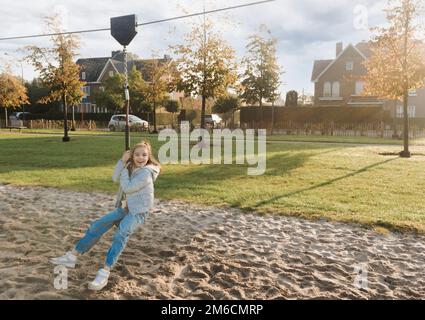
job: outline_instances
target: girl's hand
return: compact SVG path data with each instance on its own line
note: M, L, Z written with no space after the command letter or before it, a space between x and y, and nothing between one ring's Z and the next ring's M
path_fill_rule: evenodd
M128 150L124 152L121 159L124 164L126 164L130 157L130 150L129 152Z

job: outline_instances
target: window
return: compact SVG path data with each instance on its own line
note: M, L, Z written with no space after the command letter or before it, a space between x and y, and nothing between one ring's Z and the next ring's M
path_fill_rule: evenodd
M105 90L106 89L102 86L100 87L99 88L100 92L104 92Z
M90 96L90 87L88 86L84 86L83 85L82 90L84 94L84 97Z
M114 76L114 71L110 70L112 71L109 71L109 76L112 77Z
M416 107L414 106L408 106L408 114L409 118L415 118L416 114Z
M324 85L324 91L323 96L326 97L330 97L331 95L331 83L329 82L325 82Z
M353 63L352 61L348 61L347 63L346 61L346 71L352 71L353 69Z
M408 117L411 118L415 118L416 116L416 106L408 106ZM396 117L398 118L402 118L404 117L403 106L399 106L401 105L397 106L397 110Z
M336 82L333 82L332 87L332 97L340 97L340 84L337 80Z
M86 72L82 72L81 77L82 80L86 80Z
M355 92L356 95L360 95L363 92L365 83L364 81L356 81Z

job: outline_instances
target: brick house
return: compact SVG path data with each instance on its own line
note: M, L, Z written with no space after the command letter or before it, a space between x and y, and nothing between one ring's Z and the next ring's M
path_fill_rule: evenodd
M403 117L402 105L401 101L381 100L374 96L364 96L361 94L364 86L364 82L361 78L366 75L367 71L363 64L364 61L370 57L371 53L368 42L361 42L356 45L349 44L347 47L343 48L343 44L340 42L336 44L336 53L334 59L322 60L316 60L314 63L311 80L315 85L314 102L314 106L339 106L356 107L360 106L365 107L382 107L390 112L393 117ZM425 118L425 88L412 90L409 95L409 116L413 118Z
M420 118L425 119L425 88L420 88L409 91L408 109L408 114L410 118ZM397 107L395 113L395 117L399 118L403 118L403 105L401 101L397 101Z
M370 55L367 43L363 42L354 46L350 44L344 49L343 44L340 42L336 44L336 55L335 59L323 60L315 60L311 79L315 86L314 103L315 106L382 106L384 102L372 96L365 97L360 95L364 86L364 82L361 78L366 74L366 69L362 64Z
M84 96L81 103L75 109L76 112L87 113L103 113L108 112L105 107L97 106L95 97L98 92L104 89L103 83L109 78L114 76L117 73L124 74L124 56L122 51L113 51L110 57L104 57L79 59L75 62L80 66L80 79L86 82L86 84L83 88ZM128 71L132 70L133 66L135 66L137 70L141 71L143 77L145 81L149 82L148 76L146 73L146 64L151 62L153 59L139 59L135 54L128 53L127 56ZM165 54L162 59L155 59L160 64L171 63L171 58ZM181 95L178 93L174 92L170 94L170 98L177 100Z

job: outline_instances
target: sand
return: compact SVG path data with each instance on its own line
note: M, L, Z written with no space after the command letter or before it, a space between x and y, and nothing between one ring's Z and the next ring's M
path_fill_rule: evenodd
M68 269L68 289L58 290L54 288L54 267L47 259L63 254L82 236L90 221L112 210L115 196L101 193L82 193L51 188L0 185L0 299L406 299L425 298L425 236L391 233L384 235L357 225L331 222L325 220L309 221L291 217L263 216L252 213L243 213L234 208L212 207L190 204L183 201L159 201L144 225L133 235L112 274L108 285L102 292L92 292L86 288L102 264L114 232L108 232L90 252L80 257L76 269ZM358 269L365 273L359 277Z

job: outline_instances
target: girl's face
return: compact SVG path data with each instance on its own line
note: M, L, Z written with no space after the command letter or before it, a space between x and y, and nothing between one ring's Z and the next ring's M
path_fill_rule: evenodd
M139 147L134 150L133 159L133 161L136 167L142 167L146 165L149 159L149 153L147 148L145 147Z

